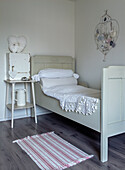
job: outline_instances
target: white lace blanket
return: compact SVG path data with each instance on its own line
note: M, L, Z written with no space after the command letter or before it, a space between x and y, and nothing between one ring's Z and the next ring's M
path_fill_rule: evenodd
M59 100L60 101L60 105L63 110L67 111L71 111L81 113L85 115L90 115L96 111L97 109L97 104L99 100L100 96L100 91L98 90L92 89L77 85L66 85L64 86L56 86L49 88L43 88L43 92L47 95L55 98Z

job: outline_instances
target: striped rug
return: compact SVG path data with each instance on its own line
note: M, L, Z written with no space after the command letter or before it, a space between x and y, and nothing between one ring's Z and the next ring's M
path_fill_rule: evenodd
M53 132L49 132L44 134L36 135L29 137L29 136L19 140L13 141L13 143L17 143L31 158L38 166L40 169L45 170L59 170L64 169L70 167L88 159L92 157L94 155L89 155L79 149L66 141L57 135Z

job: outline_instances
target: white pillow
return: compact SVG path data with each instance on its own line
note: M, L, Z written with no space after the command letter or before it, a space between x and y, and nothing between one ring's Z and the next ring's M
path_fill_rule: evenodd
M75 77L70 77L68 78L41 78L41 83L44 88L49 88L54 86L65 85L77 85L77 79L73 78Z
M72 70L68 69L56 69L50 68L52 69L49 68L47 69L41 70L38 74L40 78L53 78L68 77L72 77L74 72Z

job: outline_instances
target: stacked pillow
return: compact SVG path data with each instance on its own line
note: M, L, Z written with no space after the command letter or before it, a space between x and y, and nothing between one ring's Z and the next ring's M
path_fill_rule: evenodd
M66 78L41 78L41 81L40 81L43 87L48 88L55 86L64 85L77 85L77 79L76 79L73 77L70 77Z
M43 87L48 88L55 86L64 85L77 85L77 80L79 77L79 75L77 74L73 74L75 73L71 70L67 69L52 69L49 68L49 69L40 70L39 74L38 72L38 75L31 76L33 77L31 78L37 81L40 81Z
M38 74L39 74L40 78L61 78L68 77L72 77L74 72L72 70L66 69L55 69L51 68L53 69L48 68L48 69L41 70Z

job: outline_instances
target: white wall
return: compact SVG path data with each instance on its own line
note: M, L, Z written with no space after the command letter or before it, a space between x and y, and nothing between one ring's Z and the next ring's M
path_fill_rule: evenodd
M27 40L27 47L24 52L28 52L32 55L38 54L55 55L67 55L74 56L74 2L67 0L0 0L0 81L0 120L5 119L5 96L6 90L4 81L5 77L5 62L6 54L8 51L8 47L7 40L8 36L13 35L18 35L16 36L22 35L26 36ZM24 116L24 111L16 112L16 117Z
M75 5L76 12L75 33L76 39L75 44L76 42L76 69L77 71L80 75L82 81L88 82L89 86L95 88L100 88L101 78L102 68L111 65L125 65L125 18L124 20L125 12L125 1L123 0L117 1L119 0L76 0L76 7ZM108 13L110 16L118 21L120 26L120 33L118 39L116 43L116 47L109 52L106 58L106 62L103 62L103 54L99 51L96 49L96 45L94 39L94 33L96 25L99 23L101 17L106 9L108 9Z

